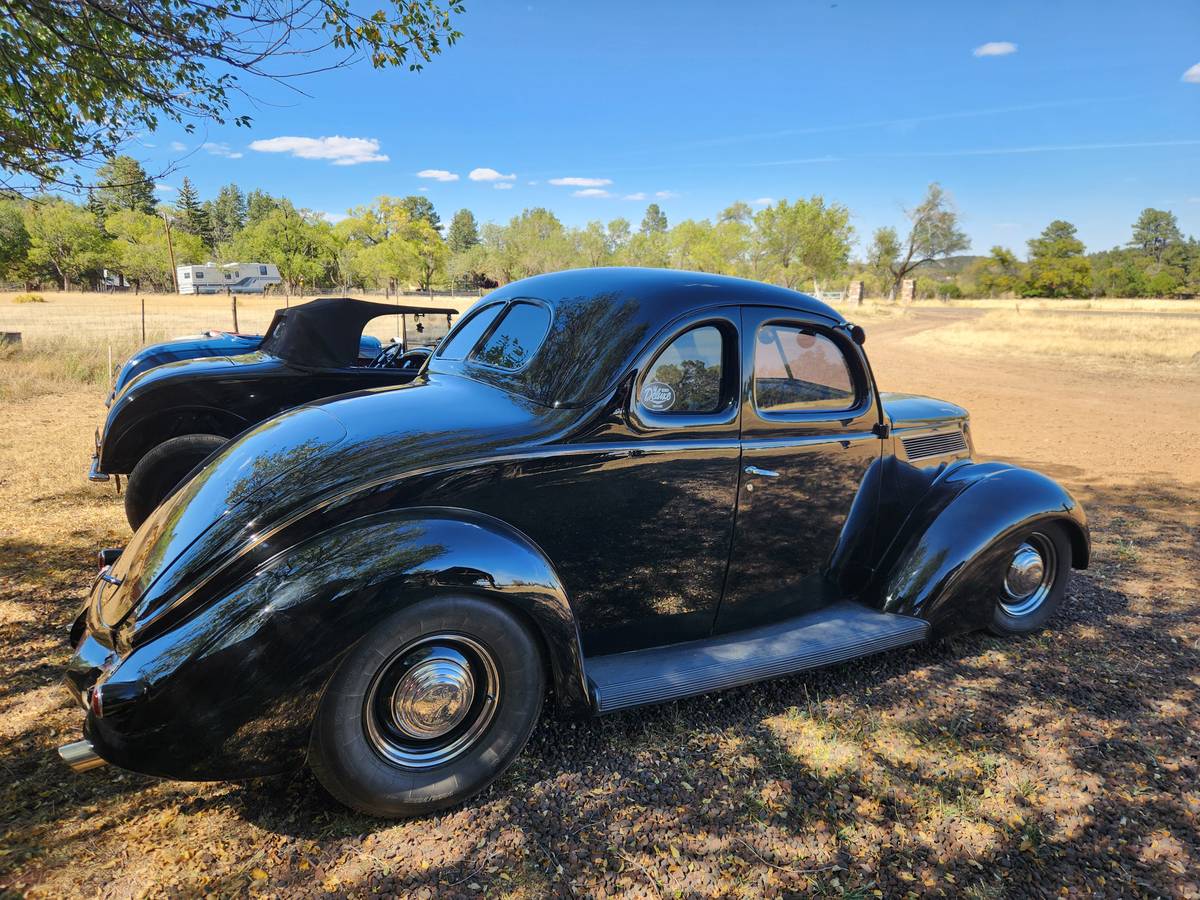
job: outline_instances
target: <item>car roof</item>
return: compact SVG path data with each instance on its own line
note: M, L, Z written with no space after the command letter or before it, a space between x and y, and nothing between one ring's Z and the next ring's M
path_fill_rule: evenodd
M261 350L297 364L315 367L347 367L353 365L358 357L360 340L364 328L370 320L384 315L420 313L454 315L457 311L446 307L394 305L348 298L322 298L307 303L276 310L274 318L260 346Z
M615 293L627 297L634 296L664 322L693 310L717 303L779 306L828 317L839 323L846 321L836 310L812 296L780 286L730 276L670 269L630 267L598 267L570 270L534 276L513 282L490 293L485 300L536 298L554 306L582 302L603 293Z
M781 307L803 314L828 318L835 326L845 321L835 310L815 298L788 289L739 278L675 270L609 267L563 271L519 280L494 291L478 303L476 310L500 302L527 300L546 304L552 310L545 338L522 369L505 372L470 360L445 360L435 353L430 364L432 372L460 373L497 386L546 406L583 407L609 390L637 353L663 328L682 316L719 306L754 305ZM446 340L453 343L455 331ZM492 328L503 328L503 320Z

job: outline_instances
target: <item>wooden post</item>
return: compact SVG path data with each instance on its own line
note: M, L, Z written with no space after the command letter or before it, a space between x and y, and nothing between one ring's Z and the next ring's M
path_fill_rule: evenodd
M235 294L231 294L231 306L233 325L233 333L239 333L237 306L237 298Z
M171 278L175 293L179 293L179 287L177 277L177 270L171 235L170 221L165 214L163 217L165 227L171 266Z
M143 345L145 344L146 340L145 305L145 299L143 296L140 303L141 307L141 337Z

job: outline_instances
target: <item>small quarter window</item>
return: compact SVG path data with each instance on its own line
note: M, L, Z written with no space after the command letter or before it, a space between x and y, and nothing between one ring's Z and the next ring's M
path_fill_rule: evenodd
M792 326L768 324L759 329L754 362L754 391L755 405L760 411L780 413L846 409L854 405L855 393L853 381L843 353L832 340L809 329Z
M547 308L539 304L519 302L511 305L502 319L473 357L476 362L510 371L518 369L525 365L541 345L549 329L551 316Z
M654 413L715 413L721 406L723 339L721 331L716 326L706 325L687 331L671 342L654 361L642 383L639 395L641 406Z
M503 304L495 303L483 308L464 319L442 344L437 354L439 358L449 360L461 360L467 356L503 308Z

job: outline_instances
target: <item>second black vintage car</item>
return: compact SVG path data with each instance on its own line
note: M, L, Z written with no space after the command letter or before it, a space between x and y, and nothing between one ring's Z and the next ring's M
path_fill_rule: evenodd
M598 714L726 688L976 629L1016 636L1043 627L1063 598L1070 571L1088 564L1089 538L1082 510L1066 491L1043 475L1002 463L975 461L966 411L948 402L879 391L863 350L863 331L811 297L753 282L686 272L602 269L542 276L508 285L478 303L410 384L307 405L264 422L227 446L148 519L121 554L110 553L74 628L67 686L87 711L83 740L60 751L77 770L108 763L181 780L245 778L308 764L335 798L384 817L425 813L466 799L498 777L525 745L548 695L566 712Z
M136 529L188 472L233 436L280 411L320 398L369 387L398 385L412 379L430 352L419 339L435 319L445 328L455 311L449 308L393 305L345 298L328 298L278 310L265 336L248 347L254 336L217 336L211 343L195 342L148 349L157 352L141 356L140 364L160 360L132 377L118 378L103 430L97 430L89 480L104 481L115 475L127 475L125 510L130 526ZM396 317L399 340L364 360L363 351L381 344L363 333L369 322L382 317ZM200 352L174 361L160 361L163 354ZM214 346L229 345L225 354L213 354Z

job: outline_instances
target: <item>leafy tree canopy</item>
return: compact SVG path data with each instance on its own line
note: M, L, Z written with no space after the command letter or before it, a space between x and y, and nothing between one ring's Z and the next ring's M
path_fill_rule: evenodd
M200 119L246 126L251 117L230 111L233 99L248 92L248 82L260 79L289 80L323 68L338 68L366 59L374 68L405 66L416 71L460 37L454 22L465 10L460 0L385 0L373 11L349 0L244 0L210 3L199 0L141 0L137 5L86 0L37 0L5 4L0 23L0 65L11 76L0 80L0 170L9 174L6 187L63 183L69 167L107 157L136 132L155 130L163 120L182 123L189 132ZM295 64L327 50L310 69Z

